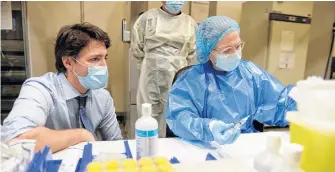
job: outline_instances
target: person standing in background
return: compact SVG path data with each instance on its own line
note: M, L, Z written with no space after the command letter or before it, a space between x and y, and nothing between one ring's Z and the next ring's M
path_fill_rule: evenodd
M195 20L191 17L181 12L181 10L184 4L184 1L162 1L162 6L157 9L152 9L142 14L135 23L132 31L131 52L132 56L137 60L140 73L137 95L137 110L139 117L141 113L141 104L146 103L152 104L152 114L154 118L156 118L159 124L159 137L165 137L166 133L165 110L168 95L174 75L180 69L190 64L195 56L195 34L197 27Z

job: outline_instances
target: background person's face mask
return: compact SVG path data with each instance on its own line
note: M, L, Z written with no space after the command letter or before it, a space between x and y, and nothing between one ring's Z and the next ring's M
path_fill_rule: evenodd
M108 78L108 70L106 66L87 66L80 62L74 58L74 60L75 60L82 65L88 68L88 74L85 76L80 76L71 69L73 73L77 76L80 83L84 88L89 89L98 89L102 88L106 85Z
M181 10L184 5L184 1L166 1L166 8L170 13L175 14L179 14L177 13L181 12Z
M220 54L216 55L216 67L217 67L225 71L232 71L238 66L240 62L242 57L242 53L241 50L239 50L234 53L230 54Z

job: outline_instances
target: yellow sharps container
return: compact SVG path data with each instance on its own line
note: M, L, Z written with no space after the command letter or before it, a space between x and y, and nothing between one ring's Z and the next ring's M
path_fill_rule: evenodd
M302 155L301 164L301 168L305 170L305 172L335 172L335 121L331 120L326 120L322 121L308 118L304 118L304 114L299 114L299 112L287 112L287 120L290 121L290 138L292 143L296 143L304 146L304 150ZM335 111L334 113L334 119L335 117Z

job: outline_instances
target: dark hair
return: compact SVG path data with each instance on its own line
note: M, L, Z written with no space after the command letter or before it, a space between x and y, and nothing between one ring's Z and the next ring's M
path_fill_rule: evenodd
M66 69L62 61L62 57L67 56L72 56L75 58L82 49L88 44L90 40L93 40L100 41L104 43L107 49L110 47L110 39L107 33L98 27L93 25L89 23L84 23L80 24L68 25L61 28L57 36L55 48L55 55L56 61L55 66L58 72L66 72Z

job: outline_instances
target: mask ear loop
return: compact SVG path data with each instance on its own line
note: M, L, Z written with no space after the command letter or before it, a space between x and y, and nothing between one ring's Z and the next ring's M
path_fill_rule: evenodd
M78 77L80 76L75 72L73 71L75 70L69 69Z
M77 58L72 57L75 61L88 68L89 66L86 65L76 59Z
M213 57L210 56L215 56L217 58L218 54L213 52L216 51L214 49L210 52L209 57L210 55L209 59L214 66L216 63L214 63L212 59ZM215 60L217 61L217 59Z
M84 66L88 68L88 66L87 66L81 62L76 59L77 58L71 57L73 59L77 62ZM80 77L73 69L69 69L78 77Z

